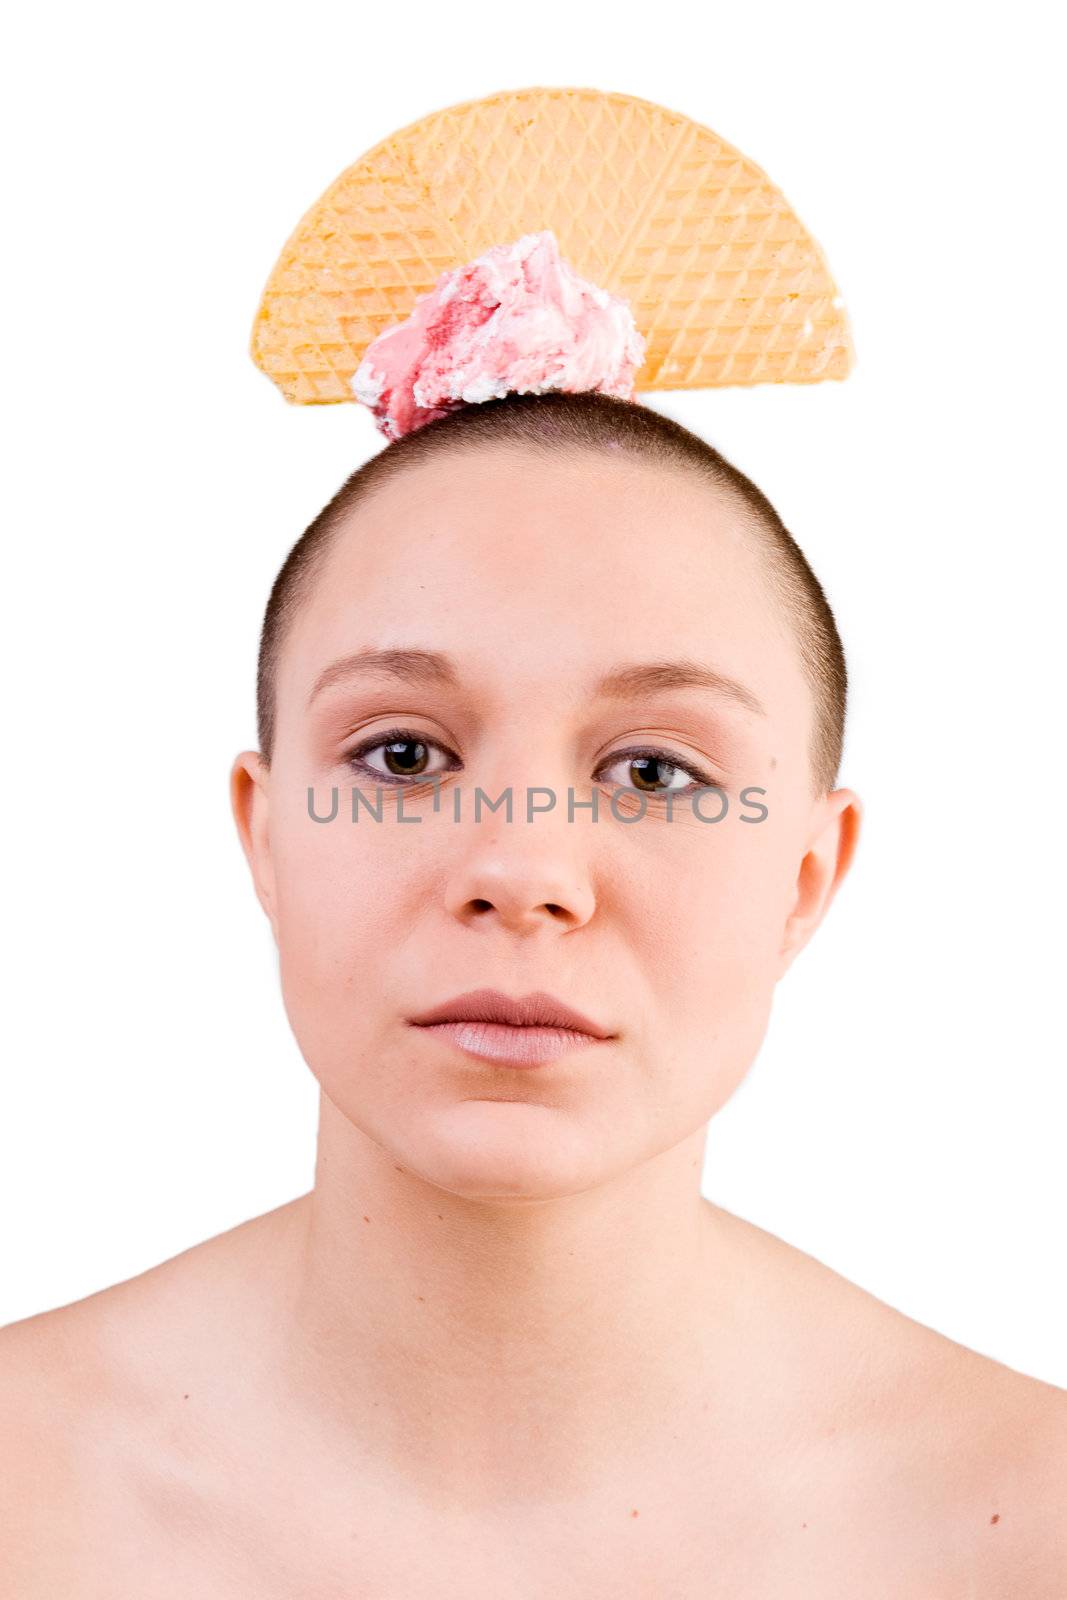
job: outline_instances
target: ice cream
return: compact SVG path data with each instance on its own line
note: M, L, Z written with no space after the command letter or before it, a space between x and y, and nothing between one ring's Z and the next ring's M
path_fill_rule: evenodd
M579 277L561 258L554 233L547 229L492 248L468 264L442 273L432 291L419 297L410 316L373 339L351 381L354 396L373 410L379 429L392 441L462 406L511 393L594 390L633 399L635 373L645 357L645 344L626 301Z

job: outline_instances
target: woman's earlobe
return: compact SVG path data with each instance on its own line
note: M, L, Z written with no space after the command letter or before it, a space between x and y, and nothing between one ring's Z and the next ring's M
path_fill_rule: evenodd
M820 802L814 826L798 870L793 905L785 925L780 953L780 977L785 972L820 924L852 862L857 846L863 805L852 790L838 789L829 794Z
M249 864L257 897L271 924L276 943L277 937L274 904L274 879L269 836L269 769L261 753L257 751L243 751L235 758L230 775L231 806L241 844Z

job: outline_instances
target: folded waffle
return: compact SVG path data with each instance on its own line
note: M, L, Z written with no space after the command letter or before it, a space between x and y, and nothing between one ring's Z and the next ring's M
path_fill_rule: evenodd
M341 173L297 224L268 279L254 321L251 350L254 361L293 404L357 401L353 380L374 340L412 317L421 298L432 294L445 273L547 233L572 274L628 306L644 347L635 386L642 391L843 379L855 363L848 318L821 249L764 172L710 129L662 106L628 95L576 88L512 90L438 111L388 137Z

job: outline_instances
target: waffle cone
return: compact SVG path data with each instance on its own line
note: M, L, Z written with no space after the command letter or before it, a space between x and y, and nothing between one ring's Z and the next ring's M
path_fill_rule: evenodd
M847 317L821 249L762 170L709 129L660 105L631 96L577 88L531 88L504 92L437 111L385 139L343 172L300 221L286 243L264 289L253 327L250 354L291 403L305 404L355 401L349 382L373 338L411 313L417 297L432 289L439 275L521 235L551 228L564 258L577 273L627 300L648 348L635 382L639 392L778 382L807 383L847 377L855 359Z

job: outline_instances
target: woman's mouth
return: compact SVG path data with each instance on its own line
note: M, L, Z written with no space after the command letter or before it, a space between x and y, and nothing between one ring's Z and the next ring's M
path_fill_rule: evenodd
M569 1029L533 1025L517 1026L498 1022L469 1020L420 1025L422 1031L441 1036L472 1055L512 1066L532 1067L548 1063L572 1051L605 1042L593 1035Z
M436 1034L473 1056L513 1066L535 1066L545 1064L573 1051L605 1042L615 1036L572 1008L542 990L523 997L510 997L497 990L483 989L456 997L410 1020L412 1025Z

